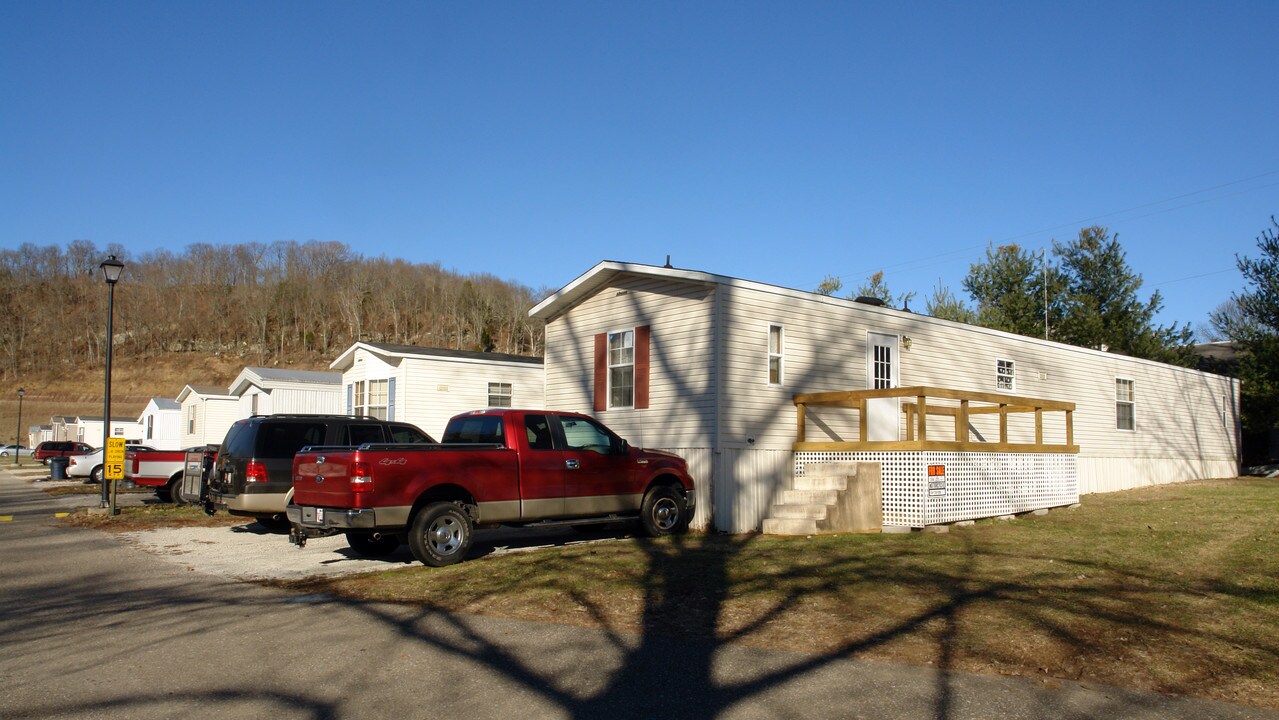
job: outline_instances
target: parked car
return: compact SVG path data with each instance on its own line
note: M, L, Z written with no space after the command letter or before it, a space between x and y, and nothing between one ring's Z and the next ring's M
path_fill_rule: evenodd
M476 526L578 526L637 518L647 535L658 536L685 531L695 508L694 486L684 458L665 452L635 448L596 420L576 413L507 409L476 411L451 418L441 445L365 445L361 447L307 447L294 457L293 501L287 509L293 543L304 545L307 538L344 533L355 552L369 556L387 555L407 541L414 557L427 566L449 565L465 558Z
M0 446L0 458L7 458L15 456L22 457L32 457L33 450L23 445L17 444L10 444L8 445Z
M100 483L103 479L103 450L95 449L88 453L70 456L67 471L68 478L88 478L89 482ZM142 450L146 451L155 450L151 447L139 444L126 444L126 452Z
M94 447L85 443L70 441L45 441L37 445L31 456L46 465L50 457L62 457L92 452Z
M292 493L293 455L305 445L360 445L366 443L435 443L433 439L414 425L360 416L330 415L269 415L256 416L238 421L231 426L220 446L217 458L209 475L205 511L212 514L221 509L232 515L254 517L262 524L275 529L287 529L289 525L285 510Z

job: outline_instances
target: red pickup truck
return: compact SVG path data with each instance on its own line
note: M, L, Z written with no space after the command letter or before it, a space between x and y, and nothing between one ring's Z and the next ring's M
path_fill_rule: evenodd
M302 546L308 538L345 533L352 549L365 556L386 556L406 541L416 559L430 567L456 563L466 556L477 527L549 525L584 525L637 517L647 533L656 536L685 531L694 511L694 486L684 459L669 453L635 448L592 418L575 413L504 409L469 412L450 419L441 443L425 445L367 444L356 447L305 447L294 458L292 503L287 506L291 542Z

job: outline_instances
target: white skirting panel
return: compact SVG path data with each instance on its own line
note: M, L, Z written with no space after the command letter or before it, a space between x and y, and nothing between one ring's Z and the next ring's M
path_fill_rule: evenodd
M1234 460L1167 459L1161 458L1102 458L1081 456L1079 460L1080 492L1086 494L1118 491L1142 487L1199 479L1236 477L1240 470Z
M927 452L795 452L795 476L802 476L806 464L837 462L875 462L880 464L884 525L914 527L1007 515L1078 503L1079 492L1077 456L1066 453Z
M758 531L780 493L789 487L794 453L789 450L745 449L734 448L723 450L715 456L715 475L711 486L713 515L711 519L713 529L723 532L738 533Z
M696 505L695 513L690 524L691 528L701 530L708 529L712 511L712 498L713 452L708 448L657 448L665 452L669 452L678 455L686 460L689 472L694 482Z

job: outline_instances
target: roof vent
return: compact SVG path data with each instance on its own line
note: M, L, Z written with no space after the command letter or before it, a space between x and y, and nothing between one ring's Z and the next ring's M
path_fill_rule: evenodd
M880 298L868 296L860 296L855 299L855 302L869 305L879 307L885 306L885 302Z

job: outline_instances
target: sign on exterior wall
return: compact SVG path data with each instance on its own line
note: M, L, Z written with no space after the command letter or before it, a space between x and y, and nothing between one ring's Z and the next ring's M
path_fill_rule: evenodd
M104 458L104 480L118 481L123 479L125 458L126 440L122 437L112 437L107 439Z

